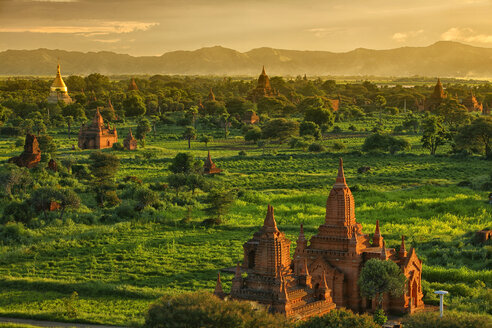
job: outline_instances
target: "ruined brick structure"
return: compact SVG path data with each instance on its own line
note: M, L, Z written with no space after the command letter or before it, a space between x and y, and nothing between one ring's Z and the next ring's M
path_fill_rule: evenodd
M111 148L113 144L118 141L117 132L115 127L111 128L109 125L105 126L104 121L100 113L100 109L97 107L95 115L92 122L88 125L83 125L79 131L78 140L78 147L81 149L96 149Z
M253 238L244 244L244 258L242 264L236 270L236 274L232 282L231 298L255 301L268 305L273 311L283 313L287 316L301 319L314 315L322 314L336 307L345 307L357 311L373 310L377 302L361 297L357 282L362 268L367 260L374 258L394 261L401 269L407 279L406 293L402 296L394 298L384 294L383 308L397 312L411 312L423 308L421 280L422 263L418 258L413 248L407 252L403 236L399 252L385 246L378 222L372 238L362 232L362 225L356 221L354 199L345 179L341 158L336 181L326 201L326 213L324 223L318 228L318 232L308 242L305 237L302 224L293 259L290 258L290 241L278 230L274 219L273 208L269 205L266 219L261 230L254 234ZM241 278L241 272L247 273L247 277Z
M278 91L272 88L270 82L268 75L266 74L264 66L263 67L263 68L258 80L256 88L251 91L248 97L248 99L253 100L251 101L255 102L264 97L278 96Z
M55 104L60 101L66 104L70 104L73 102L71 98L68 93L68 89L61 76L60 67L58 63L57 68L57 73L55 78L50 88L50 93L47 99L47 103Z
M432 94L431 93L430 97L425 99L425 101L424 110L429 111L431 111L438 107L441 103L447 97L445 93L444 92L442 84L439 78L438 77L437 83Z
M204 174L213 174L220 173L221 171L221 169L215 166L217 165L212 161L210 153L210 151L208 151L208 155L206 160L204 164Z
M131 128L130 127L129 133L123 142L124 148L124 149L129 150L136 150L137 148L137 141L133 136Z
M478 112L482 113L483 111L483 104L478 102L475 96L474 96L473 92L470 92L470 93L467 97L462 100L462 105L463 105L467 108L468 112Z
M24 150L19 156L13 157L8 160L9 163L13 163L21 167L32 168L36 166L41 160L41 151L36 136L31 134L27 134L25 139Z
M212 88L210 88L208 97L207 98L208 101L216 101L216 99L214 94Z

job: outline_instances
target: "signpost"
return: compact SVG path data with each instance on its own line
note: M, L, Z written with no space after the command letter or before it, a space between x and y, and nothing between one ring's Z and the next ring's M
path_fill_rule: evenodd
M443 299L444 295L448 294L448 291L445 291L441 290L439 291L435 291L434 293L439 295L440 297L440 316L442 319L443 315Z

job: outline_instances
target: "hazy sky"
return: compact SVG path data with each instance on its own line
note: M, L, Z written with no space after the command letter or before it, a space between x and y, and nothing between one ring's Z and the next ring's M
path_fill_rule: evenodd
M492 0L261 0L91 0L0 0L0 50L13 49L34 49L41 48L87 51L105 50L136 55L159 55L165 52L179 49L188 50L217 45L244 51L263 46L285 49L347 51L360 47L376 49L384 49L405 46L425 46L440 40L454 40L477 46L492 47Z

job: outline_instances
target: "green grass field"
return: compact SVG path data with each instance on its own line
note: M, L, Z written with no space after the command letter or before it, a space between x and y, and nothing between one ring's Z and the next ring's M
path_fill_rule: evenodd
M447 289L451 293L447 300L448 308L492 315L492 246L476 245L472 243L474 232L492 225L492 207L487 202L488 192L480 190L479 186L490 179L491 163L478 157L460 157L445 155L449 148L443 147L437 156L430 156L422 149L417 135L404 136L412 142L412 150L402 154L365 154L360 152L360 147L369 132L343 132L337 135L330 135L321 142L329 147L335 140L346 144L345 151L316 153L289 149L287 145L270 144L264 150L244 142L236 130L228 140L217 139L209 144L213 159L225 173L207 179L241 190L223 225L211 228L204 227L200 222L207 218L204 204L197 202L193 207L191 222L184 224L180 221L187 216L187 207L167 203L161 210L146 209L136 217L109 223L91 222L91 218L114 214L114 209L97 209L89 187L74 179L73 184L83 201L83 206L75 212L69 212L63 221L38 219L36 228L26 228L21 243L0 245L0 315L121 325L142 324L147 306L164 293L176 293L200 289L213 290L217 270L232 266L242 258L242 245L262 224L268 202L274 206L278 226L293 242L293 253L300 223L304 223L307 237L312 236L324 220L325 202L335 179L339 157L343 157L346 177L355 197L357 221L363 224L365 234L374 232L376 218L380 220L382 233L389 248L399 245L401 234L405 235L408 247L413 246L424 263L423 277L427 303L436 303L432 290ZM105 150L116 154L122 159L117 181L127 176L137 176L146 183L165 182L171 158L178 152L189 151L204 160L207 149L203 143L193 142L190 151L185 140L169 140L180 134L183 128L160 126L156 139L149 135L145 149L132 152ZM87 163L90 151L70 151L75 139L68 140L64 130L55 130L52 134L59 143L58 160L69 156L81 163ZM21 152L21 147L15 147L15 139L1 139L0 144L0 160L5 160ZM58 173L45 173L42 184L56 182ZM354 124L359 130L372 128L371 121L362 121ZM370 165L370 172L358 175L357 168ZM474 188L457 187L458 182L470 181ZM118 127L121 140L128 129L127 125ZM225 274L223 280L227 290L232 276ZM68 315L68 305L76 308L76 316ZM240 150L245 150L248 156L238 156ZM0 201L0 209L8 203L5 199ZM346 131L349 123L338 124ZM196 197L200 201L204 194L200 191ZM69 299L75 290L79 297ZM153 153L148 160L145 153Z

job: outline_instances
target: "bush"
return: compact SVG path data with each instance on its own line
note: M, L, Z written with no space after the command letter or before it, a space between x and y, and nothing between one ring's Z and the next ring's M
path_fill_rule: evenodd
M213 328L217 327L226 328L249 328L290 327L289 323L283 316L270 314L261 308L253 308L253 303L237 301L224 301L216 297L209 293L198 292L164 296L151 306L146 316L144 327L151 328L164 328L168 327L177 328L183 327L190 328L194 327L199 328Z
M289 140L289 144L290 148L300 148L304 149L308 147L309 145L308 140L307 142L304 138L298 137L294 137Z
M308 150L311 152L320 152L325 151L325 147L322 145L317 143L313 143L309 146Z
M120 151L124 150L124 147L122 143L120 142L115 142L117 143L113 143L112 148L113 150Z
M392 154L396 153L397 151L401 151L410 149L410 144L408 140L391 136L391 135L379 133L375 133L370 136L366 138L362 147L362 150L366 152L379 151L388 151Z
M30 205L26 202L11 202L5 207L1 223L14 222L29 223L32 219L34 217L34 213Z
M380 328L380 326L374 322L370 316L366 314L361 315L355 314L349 310L343 309L339 309L333 310L327 314L321 317L313 317L299 324L296 328L366 328Z
M419 313L406 317L403 322L405 328L485 328L490 327L490 317L485 315L479 315L462 312L458 312L446 311L442 319L440 317L438 312L425 312Z
M24 227L23 223L16 223L10 222L0 227L0 239L3 243L8 244L17 244L21 243L25 241L30 237L30 233Z
M337 126L334 126L332 132L333 133L341 133L342 131L341 127Z
M332 149L336 151L340 151L345 149L346 147L347 146L343 143L339 141L335 141L332 146Z
M387 322L387 318L383 309L379 309L374 312L373 317L374 322L380 325L382 325Z
M238 155L241 156L247 156L247 155L246 151L242 150L240 151L239 151Z

